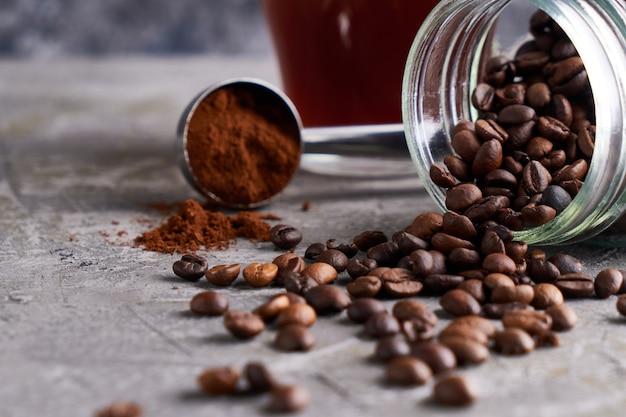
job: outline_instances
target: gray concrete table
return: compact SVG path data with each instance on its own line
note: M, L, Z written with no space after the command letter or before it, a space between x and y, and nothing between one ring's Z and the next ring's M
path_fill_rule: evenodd
M242 365L251 360L264 361L281 381L301 384L310 390L313 402L301 415L314 416L448 415L469 416L623 416L626 399L623 378L626 367L626 322L617 316L614 299L571 302L581 320L576 329L561 335L562 348L539 350L518 359L495 355L485 364L460 371L478 381L483 393L476 405L459 411L435 407L429 400L432 384L412 389L391 388L382 382L383 368L369 360L375 345L342 315L320 319L313 328L318 344L310 353L283 354L271 348L274 331L267 331L251 342L238 342L225 333L220 319L195 318L187 312L190 298L209 285L183 282L172 274L171 265L177 257L131 247L133 238L165 218L153 205L200 197L184 181L174 161L172 140L177 120L188 100L211 82L236 76L255 76L276 83L278 76L271 58L181 58L173 59L135 58L41 62L0 61L0 417L85 416L116 400L137 401L149 416L261 415L264 397L209 398L199 392L195 377L207 366ZM305 238L296 251L302 255L308 244L333 238L348 240L361 231L374 228L390 233L409 224L417 213L436 208L416 178L367 180L355 178L327 178L301 172L279 198L263 209L302 229ZM271 260L280 253L269 244L240 240L228 250L206 253L211 264ZM562 250L582 258L590 275L608 266L626 267L626 251L579 244ZM231 308L252 309L280 289L251 289L240 282L223 291L231 300ZM310 211L300 210L304 200L312 202ZM422 299L436 309L437 299Z

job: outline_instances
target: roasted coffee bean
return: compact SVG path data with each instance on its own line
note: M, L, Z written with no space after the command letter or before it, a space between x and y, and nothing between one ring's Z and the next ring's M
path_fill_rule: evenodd
M291 305L291 301L286 292L282 294L278 294L263 304L254 309L253 313L259 316L266 322L273 320L280 312Z
M401 281L393 281L383 280L383 288L386 293L394 297L398 298L416 296L422 291L423 287L423 283L417 280L413 279L408 279Z
M333 285L322 284L312 288L304 294L304 296L308 304L312 306L319 315L330 314L341 312L349 306L351 302L350 296L341 288Z
M515 282L507 275L500 273L489 273L483 280L484 285L489 289L493 291L496 287L506 286L510 287L515 286Z
M625 316L626 316L626 295L622 295L617 298L616 307L620 315Z
M461 365L471 365L483 363L489 358L489 349L483 344L461 337L449 337L439 342L448 347L454 354L457 360L457 363Z
M438 333L438 339L441 343L445 343L445 340L449 338L457 338L469 340L479 343L486 346L489 340L488 336L479 329L463 324L453 324L451 323Z
M510 204L509 197L496 195L486 197L480 200L476 203L468 208L464 213L473 223L478 224L488 220L493 219L497 212L501 209L507 208Z
M337 270L332 266L328 264L320 262L321 263L314 263L306 267L302 270L300 274L304 277L308 277L313 279L319 284L328 284L333 282L337 279L338 275Z
M469 218L454 212L446 212L443 216L443 232L449 235L466 240L470 240L476 238L477 232L475 227Z
M471 249L475 249L475 245L471 242L448 234L441 232L434 235L431 240L431 244L433 248L445 254L449 254L453 249L460 248Z
M369 297L355 299L347 308L347 315L350 320L357 323L364 323L373 314L387 311L385 305L379 300Z
M327 249L326 245L325 244L320 242L316 242L308 246L306 250L305 251L304 258L312 260L316 260L319 255L320 254Z
M192 254L186 254L173 264L173 272L179 277L189 281L197 281L205 274L208 268L208 264L205 258Z
M414 299L406 299L398 301L393 305L392 312L393 316L397 318L398 320L403 321L411 319L416 319L424 323L424 326L433 327L437 324L437 317L426 305L419 301Z
M612 295L618 294L624 282L624 278L621 272L614 268L607 268L599 272L596 277L594 283L594 288L596 295L600 298L607 298Z
M346 268L349 260L347 256L342 252L336 249L327 249L318 255L315 261L318 262L322 262L331 265L338 273L343 272Z
M301 273L289 273L284 278L284 286L286 291L290 293L294 293L299 295L303 295L312 288L319 285L316 279L310 276L304 275L299 274Z
M545 224L556 217L557 213L555 209L549 206L545 205L539 205L532 203L522 208L521 212L525 225L533 227L538 226Z
M549 283L539 283L533 286L534 296L532 302L533 306L538 309L546 309L551 306L554 306L563 304L564 300L562 292L553 284Z
M516 264L510 257L505 254L501 253L491 253L484 257L482 264L482 268L492 273L499 273L507 275L513 274L516 270Z
M514 285L516 286L502 287L498 287L492 290L490 300L494 303L503 303L518 302L524 304L531 304L534 298L534 291L532 286L528 285Z
M312 332L307 327L296 324L291 324L281 327L276 334L274 341L274 345L278 350L290 352L295 351L307 351L313 348L315 344L315 338Z
M284 279L286 275L292 272L300 273L305 267L306 263L301 257L294 253L285 253L275 258L272 262L278 266L278 270L277 275L275 282L276 284L280 280L282 285L284 285Z
M526 89L526 100L530 106L537 110L543 109L547 107L550 103L552 98L551 92L549 87L546 83L542 82L538 82L533 84Z
M249 284L254 287L261 287L269 285L276 277L278 273L278 265L271 263L252 263L245 267L243 271L243 276L246 281Z
M529 353L535 349L535 342L532 336L525 331L519 328L508 328L496 333L494 337L494 349L498 352L505 355L520 355Z
M206 271L205 276L208 282L214 285L219 286L227 286L231 284L239 275L241 268L241 264L232 264L230 265L218 265L211 268Z
M512 194L511 190L516 188L518 181L516 177L510 172L504 169L500 168L492 171L486 174L484 178L485 188L486 189L495 187L499 187L507 189L507 194Z
M438 213L428 212L426 213L422 213L415 217L409 229L410 233L424 240L430 240L434 234L441 231L443 227L443 215Z
M548 139L538 136L531 139L528 143L526 147L526 151L529 157L534 160L540 161L547 156L552 152L554 147L554 143Z
M463 161L471 163L482 144L475 131L469 130L462 130L454 135L451 141L451 145L455 152L461 157ZM450 169L449 163L445 165Z
M410 354L410 346L404 338L395 336L388 336L378 339L376 345L374 355L376 359L383 362L387 362L392 359L401 356L406 356Z
M444 377L435 383L433 390L433 397L437 403L447 406L466 406L476 401L479 395L479 390L475 382L464 377L456 375Z
M313 307L305 303L297 303L295 304L291 304L279 312L276 319L276 324L278 327L282 327L293 324L302 325L300 326L308 327L312 326L315 322L317 318L317 314Z
M543 192L539 204L551 207L555 210L557 214L561 212L571 203L572 199L570 195L565 189L558 185L549 185Z
M299 230L292 226L283 224L279 224L274 226L270 229L270 239L273 244L277 247L281 249L290 249L294 247L301 242L302 238L302 234Z
M478 251L464 248L455 248L449 253L448 258L448 262L451 267L461 270L464 269L472 269L480 267L481 263L481 256Z
M329 249L335 249L340 251L349 259L354 257L358 253L359 249L354 243L337 243L335 239L328 239L325 246Z
M578 147L583 155L588 158L592 158L595 146L596 126L591 125L583 128L578 131L578 139L577 141Z
M360 250L365 252L372 247L377 245L388 241L388 239L384 232L373 230L365 231L361 233L353 238L353 242Z
M458 212L462 212L470 206L478 201L483 197L480 188L474 184L470 183L461 183L451 188L447 191L445 203L447 208L452 211Z
M533 120L536 116L536 112L532 107L521 104L512 104L504 107L498 114L498 122L502 124L514 125L518 125Z
M229 301L225 296L215 291L204 291L195 295L191 300L190 305L190 309L193 313L198 314L212 316L218 316L223 314L229 309Z
M484 303L486 301L487 297L485 292L485 288L482 280L478 279L466 279L458 285L457 289L462 290L468 293L480 303Z
M555 283L556 287L560 289L565 298L583 298L592 294L594 290L594 285L593 278L588 275L581 273L572 273L568 274L564 274L558 277Z
M495 93L495 89L491 85L484 83L479 83L473 91L471 99L473 106L477 109L483 112L487 112L491 111L494 101Z
M552 329L558 331L570 330L576 325L578 321L578 317L575 311L569 307L564 304L558 305L552 305L546 309L546 314L550 315L552 319Z
M262 319L258 316L252 313L236 310L229 310L224 315L224 326L232 335L240 339L249 339L259 334L265 329L265 325Z
M481 310L481 307L477 300L468 293L460 289L453 289L443 294L439 301L440 306L447 312L455 316L461 316L479 314Z
M423 277L428 275L432 273L434 269L435 265L435 260L433 257L432 252L426 250L418 249L411 253L410 258L412 262L412 271L416 277Z
M568 97L572 97L578 94L587 86L588 78L585 70L583 61L580 57L576 56L561 61L557 66L556 70L549 81L552 86L553 92L563 94Z
M547 258L547 261L555 265L559 270L560 274L583 273L583 267L582 262L578 259L570 255L564 254L556 254Z
M542 331L550 330L552 326L552 318L547 314L530 310L513 310L506 313L502 316L502 323L505 328L519 328L524 330L532 335L538 334Z
M395 265L402 255L396 242L392 241L386 241L388 242L381 243L371 247L367 251L367 257L376 261L378 265L382 265L391 266Z
M530 52L522 53L516 56L514 62L516 70L520 73L528 74L529 73L536 72L540 69L547 64L550 59L550 55L543 51L534 51Z
M430 180L436 185L443 188L449 188L453 187L456 183L456 178L448 171L444 165L435 163L431 165L429 172Z
M490 303L484 304L482 307L482 314L486 317L492 319L500 319L506 314L514 310L520 310L533 308L527 305L517 302L513 302L509 303L500 303L502 304Z
M351 282L346 285L346 289L350 295L356 298L365 297L374 297L381 291L382 287L382 280L375 276L365 275L358 278Z
M443 161L450 173L452 175L458 180L462 182L468 182L473 180L472 176L470 172L470 168L468 164L460 158L456 156L452 155L445 156Z
M494 120L480 119L476 121L475 126L476 135L483 141L481 148L485 145L484 144L493 140L500 144L508 140L508 132ZM480 147L472 161L472 166L476 164L476 159L478 159L481 152ZM489 148L497 150L498 148L492 143ZM491 154L491 152L483 148L483 153ZM475 171L473 175L479 176ZM484 159L484 155L480 157ZM490 160L492 158L486 158Z
M441 374L455 369L457 365L456 357L450 348L438 342L418 342L410 345L411 355L412 356L425 362L431 369L434 374Z
M485 78L488 83L495 86L500 86L511 81L514 77L516 72L513 64L506 56L492 56L487 59L485 72L486 70Z
M552 178L550 173L539 161L532 161L524 167L521 185L526 193L531 196L535 194L542 193L549 185Z
M546 282L551 283L555 282L560 274L559 270L555 265L546 260L545 252L534 250L529 253L529 258L527 267L527 271L535 283L542 283Z
M503 156L503 152L501 142L495 139L491 139L483 143L479 149L472 163L472 172L475 177L480 178L484 177L489 172L501 167Z
M394 358L387 362L385 373L387 382L395 385L408 386L413 386L422 385L432 379L433 373L429 366L424 362L416 358L408 356L400 356Z
M198 376L197 380L200 387L206 394L213 395L223 395L235 393L240 376L240 371L233 367L219 367L217 368L210 368L205 370Z
M459 317L454 319L450 324L450 326L455 325L468 326L472 328L476 329L480 331L486 335L488 339L492 339L497 329L496 325L490 320L486 318L482 317L478 315L469 315L467 316Z
M276 295L279 296L283 295L286 296L289 300L291 304L306 303L306 300L300 295L293 292L286 292L284 293Z
M370 271L378 266L376 261L372 259L368 258L362 259L351 259L346 266L346 270L349 276L353 278L357 278L364 275L367 275Z
M424 288L428 290L431 293L438 294L442 294L450 290L457 288L460 283L464 281L463 276L450 274L430 274L423 279Z
M424 341L428 341L432 340L436 336L434 327L424 327L424 323L419 320L415 319L410 319L401 322L400 324L402 333L408 342L413 343Z
M428 249L428 242L405 231L399 231L393 234L392 239L398 246L401 253L407 255L418 249Z
M400 332L400 324L396 318L388 312L385 311L372 314L365 322L364 329L365 333L370 337L377 338L394 335Z
M537 130L541 136L554 141L567 141L570 131L568 127L559 120L553 117L547 116L541 116L537 121Z
M536 347L560 347L560 340L556 332L552 331L544 331L535 336L536 342Z
M242 372L248 383L249 389L253 392L265 392L269 391L274 387L278 385L278 383L267 367L263 364L259 362L248 362L245 366Z
M493 231L490 231L485 233L481 241L480 248L480 252L485 256L492 253L500 253L505 254L506 250L505 243L499 235Z
M564 95L560 94L555 94L552 98L552 102L551 104L552 108L553 116L571 129L573 122L573 113L570 101ZM583 152L587 157L591 157L591 154L587 155L583 150ZM590 148L591 152L593 152L593 148ZM575 132L579 132L576 129Z
M522 149L531 139L534 135L534 131L536 123L534 120L517 125L512 126L507 129L508 139L504 144L504 147L508 150L515 150Z
M578 159L572 163L565 166L554 174L553 181L557 183L562 183L568 181L579 180L583 180L587 173L588 169L588 163L583 159Z
M271 394L267 410L273 413L290 413L299 411L307 407L310 401L310 394L305 388L295 385L282 385L272 388Z
M519 104L523 104L525 100L525 96L526 90L525 85L520 83L510 83L496 90L496 96L498 105L502 107Z

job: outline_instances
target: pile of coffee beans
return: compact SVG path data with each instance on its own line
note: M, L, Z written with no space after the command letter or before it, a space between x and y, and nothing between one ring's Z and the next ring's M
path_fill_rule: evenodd
M269 393L269 398L266 408L268 412L283 413L300 411L308 405L310 398L308 391L301 386L280 384L264 364L257 362L248 362L242 370L232 366L207 368L197 378L201 390L210 396L233 395L240 393L260 394Z
M521 46L512 60L502 56L492 56L486 62L482 81L473 92L471 101L481 116L474 122L462 120L455 127L451 144L456 154L446 156L441 164L433 164L430 169L430 177L434 184L446 189L446 206L449 210L466 215L475 223L491 218L515 231L545 224L567 207L580 190L586 175L594 149L595 137L595 122L593 97L583 62L573 45L558 25L541 10L531 17L530 31L535 38Z

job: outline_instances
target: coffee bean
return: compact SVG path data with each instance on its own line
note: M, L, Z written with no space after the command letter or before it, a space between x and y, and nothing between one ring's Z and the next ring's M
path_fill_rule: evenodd
M578 317L575 311L569 307L563 304L550 306L546 310L546 314L550 315L552 319L552 329L558 331L570 330L576 325L578 321Z
M592 294L594 290L594 283L591 277L582 273L571 273L569 274L564 274L558 277L555 283L556 287L560 289L565 298L583 298Z
M486 361L489 357L489 350L484 344L460 337L449 337L439 342L451 349L457 359L457 363L463 365L480 364Z
M366 321L364 327L365 334L371 337L376 338L395 335L400 332L400 324L396 318L388 312L385 311L372 314Z
M351 259L346 266L346 270L349 276L353 278L357 278L364 275L367 275L370 271L378 266L376 261L372 259L368 258L362 259Z
M353 242L360 250L365 252L372 247L377 245L388 241L388 239L384 232L373 230L365 231L361 233L353 238Z
M463 161L472 163L481 145L481 142L474 130L462 130L454 135L451 141L451 145L455 152L461 157ZM446 164L449 170L451 165ZM456 174L455 177L459 178Z
M460 289L455 289L448 291L439 299L439 303L445 311L455 316L462 316L475 314L479 314L481 310L480 305L477 300L468 293Z
M318 262L322 262L331 265L338 273L343 272L346 268L349 260L347 256L342 252L336 249L328 249L319 254L315 261Z
M292 272L299 273L305 268L306 264L304 260L299 256L294 253L285 253L275 258L272 262L278 266L277 276L275 281L278 285L280 279L282 285L284 285L284 279L286 275Z
M338 275L337 270L332 266L328 264L319 262L321 263L314 263L306 267L301 271L300 276L311 278L319 284L328 284L333 282L337 279Z
M622 295L617 298L616 307L620 315L625 316L626 316L626 295Z
M219 286L227 286L231 284L239 275L241 268L241 264L232 264L230 265L218 265L213 267L206 271L205 276L208 282L214 285Z
M430 180L436 185L443 188L449 188L453 187L456 183L456 178L446 169L444 165L435 163L431 165L429 172Z
M583 61L580 57L576 56L561 61L557 66L556 70L549 81L552 86L552 90L556 93L563 94L568 97L572 97L581 92L587 84L588 80L587 74L585 70Z
M596 277L594 283L594 288L596 295L600 298L607 298L618 293L622 287L624 280L622 273L618 270L614 268L607 268L599 272Z
M313 334L307 327L297 324L289 324L279 328L274 340L274 345L278 350L290 352L297 351L307 351L313 348L315 344L315 339Z
M402 321L413 319L416 319L424 323L424 327L434 327L438 321L437 317L426 305L419 301L414 299L406 299L398 301L393 305L392 312L393 316Z
M428 341L432 340L436 336L434 327L430 326L424 326L424 322L417 319L408 319L400 322L401 331L405 338L408 342L413 343L424 341Z
M550 104L551 100L551 92L549 87L546 83L542 82L538 82L530 86L526 90L526 100L530 106L537 110L542 109L546 107Z
M479 149L472 163L472 172L475 177L480 178L484 177L489 172L499 168L502 164L503 154L502 146L500 140L492 139L483 143Z
M491 219L495 217L496 213L500 210L506 208L510 205L510 201L508 197L499 195L492 196L489 196L482 199L468 208L464 213L473 223L478 224Z
M243 272L243 276L246 281L249 284L254 287L261 287L269 285L276 277L278 273L278 265L271 263L252 263L244 268Z
M326 245L325 244L320 242L316 242L308 246L305 252L304 256L306 259L315 260L319 255L320 254L327 249Z
M470 183L462 183L451 188L447 191L445 203L447 208L452 211L462 212L470 206L478 201L483 197L480 188L474 184Z
M570 126L570 131L572 131L573 119L573 113L571 104L567 97L561 94L555 94L552 98L552 108L553 116L567 126ZM584 155L590 158L591 154L587 155L585 151L582 151ZM590 149L592 154L593 148ZM574 132L578 132L578 130L574 130Z
M582 262L578 259L570 255L564 254L555 254L546 259L554 265L559 269L560 274L583 273L583 267Z
M537 205L533 203L526 206L521 210L523 220L525 225L534 227L539 226L545 224L551 220L555 217L557 213L555 209L549 206L545 205Z
M278 294L266 302L259 306L255 308L252 312L262 318L266 322L273 320L280 312L291 305L291 301L287 295L287 293L281 293L283 294Z
M433 377L433 373L429 366L424 362L416 358L408 356L398 356L388 361L385 370L386 379L390 384L405 386L412 386L423 385Z
M192 254L186 254L181 257L183 258L173 263L173 272L178 276L189 281L197 281L205 274L208 268L208 264L205 258Z
M469 165L459 157L452 155L445 156L443 161L450 173L452 175L458 180L462 182L468 182L473 179L471 174Z
M401 253L407 255L418 249L428 249L429 243L405 231L399 231L393 234L392 239L397 245Z
M479 83L473 91L471 100L474 107L481 111L486 112L491 111L494 100L495 93L495 89L491 85L484 83Z
M276 325L279 327L295 324L306 327L312 326L315 322L317 318L317 314L313 307L305 303L298 303L294 304L291 304L279 312L276 319Z
M410 345L411 355L412 356L425 362L431 369L434 374L440 374L453 370L457 365L456 357L450 348L438 342L420 342Z
M382 287L382 282L380 278L373 276L365 275L358 278L351 282L346 285L346 289L350 295L356 298L365 297L374 297L381 291Z
M436 233L441 231L443 226L443 216L438 213L426 212L428 213L422 213L415 217L409 229L410 233L424 240L429 240Z
M484 257L482 264L482 268L483 268L491 273L499 273L507 275L513 274L516 270L516 264L510 257L505 254L501 253L491 253Z
M424 286L420 281L413 279L409 279L401 281L395 281L383 280L383 288L386 293L394 297L400 298L403 297L409 297L418 295L422 290Z
M535 336L536 342L536 347L560 347L560 340L557 334L553 331L545 331L541 332Z
M515 282L507 275L500 273L489 273L483 281L484 284L488 289L493 290L498 287L504 286L508 286L510 287L515 286Z
M515 285L517 286L502 287L498 287L493 290L491 294L491 302L496 303L503 303L518 302L524 304L531 304L534 298L534 291L532 286L528 285Z
M498 147L492 142L487 148L483 148L485 143L492 141L494 141L500 144L508 140L508 134L505 129L493 120L480 119L476 121L475 126L476 135L483 140L483 143L476 153L476 154L472 161L472 167L476 164L476 160L479 159L492 160L492 158L485 158L485 155L490 155L495 150L497 151ZM481 176L476 173L472 170L475 176ZM481 147L483 150L481 156ZM487 150L488 148L492 150Z
M190 305L190 309L193 313L198 314L212 316L218 316L223 314L228 310L229 302L225 296L215 291L204 291L197 294L191 299Z
M596 131L596 127L592 125L583 128L578 131L578 139L577 141L578 147L583 155L588 158L592 158L595 146Z
M295 385L282 385L273 388L271 394L267 410L273 413L290 413L299 411L307 407L310 401L310 394L305 388Z
M325 246L329 249L335 249L340 251L349 259L353 257L358 253L359 249L354 243L337 243L335 239L328 239Z
M471 242L448 234L442 232L434 234L431 240L431 244L433 248L445 254L449 254L453 250L459 248L471 249L471 250L475 249L475 245Z
M258 316L254 314L237 310L230 310L224 314L224 326L232 335L240 339L249 339L261 333L265 328L263 320Z
M289 225L280 224L273 226L270 230L270 239L273 244L277 247L281 249L290 249L296 246L302 239L302 233L297 229Z
M406 356L410 354L410 347L406 340L403 338L395 336L389 336L378 339L376 345L374 355L375 358L383 362L387 362L392 359L401 356Z
M504 107L519 104L523 104L525 100L526 89L524 85L520 83L510 83L500 88L496 89L496 96L497 102L500 107Z
M278 384L275 378L264 364L257 362L248 362L245 366L242 372L248 382L249 388L252 392L265 392L269 391Z
M333 285L322 284L312 288L304 294L304 296L308 304L312 306L319 315L330 314L341 312L349 306L351 302L350 296L341 288Z
M572 163L565 166L554 174L553 179L554 182L558 183L567 182L565 181L583 180L588 170L589 164L583 159L578 159Z
M350 320L357 323L364 323L373 314L387 311L385 305L379 300L369 297L355 299L347 308L347 315Z
M486 318L476 315L469 315L456 318L449 325L459 325L468 326L472 328L476 329L480 331L486 335L488 339L492 339L496 332L497 328L495 324L490 320Z
M236 389L240 376L240 371L233 367L218 367L204 370L197 378L199 386L206 394L213 395L224 395L234 393Z
M425 289L434 294L443 294L448 291L457 288L460 283L464 281L463 276L450 274L430 274L423 279L423 284Z
M486 317L492 319L501 319L506 314L514 310L530 309L533 307L517 302L512 302L510 303L502 303L498 304L494 303L487 303L482 306L482 314Z
M296 294L300 295L304 294L312 288L319 285L316 279L310 276L299 274L301 273L289 273L284 278L284 287L287 292Z
M536 112L532 107L521 104L512 104L504 107L498 114L498 119L499 123L511 125L516 125L524 123L533 120L536 116Z
M533 306L538 309L546 309L551 306L554 306L563 304L564 300L562 292L553 284L549 283L539 283L533 286L534 296L532 302Z
M552 318L547 314L529 310L513 310L506 313L502 316L502 323L505 328L519 328L533 335L540 333L542 331L550 330L552 325Z
M480 303L484 303L487 298L484 285L482 279L466 279L459 284L457 288L464 291L468 293Z
M423 277L431 274L433 270L435 265L435 261L433 257L432 252L425 250L421 249L417 249L410 254L410 259L412 262L412 271L416 277Z
M376 261L378 265L384 265L388 266L395 265L402 255L396 242L392 241L386 241L388 242L381 243L371 247L367 251L367 257Z
M480 267L481 263L481 256L478 251L464 248L455 248L449 253L448 258L448 262L451 267L460 270L472 269Z
M445 340L451 338L464 339L479 343L486 346L489 340L488 336L479 329L463 324L453 324L451 323L438 333L438 339L441 343L445 343Z
M454 212L446 212L443 216L443 232L449 235L466 240L470 240L476 238L477 232L475 227L469 218Z
M532 336L525 331L519 328L508 328L496 333L494 337L494 349L498 352L505 355L520 355L529 353L535 349L535 342Z

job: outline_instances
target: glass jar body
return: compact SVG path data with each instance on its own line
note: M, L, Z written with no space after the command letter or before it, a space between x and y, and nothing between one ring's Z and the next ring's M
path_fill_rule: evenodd
M595 100L596 128L595 149L584 184L575 198L557 217L543 225L516 232L517 238L532 244L561 244L578 242L597 235L616 222L626 210L626 124L626 12L624 2L596 0L444 0L433 10L420 29L409 54L403 84L403 119L408 146L415 166L427 190L444 211L446 190L437 186L429 178L429 168L434 163L441 163L446 155L455 154L450 143L454 126L460 119L477 120L478 112L471 104L471 93L479 82L486 58L495 55L512 55L522 43L528 40L528 19L535 10L541 9L557 23L573 43L584 63Z

